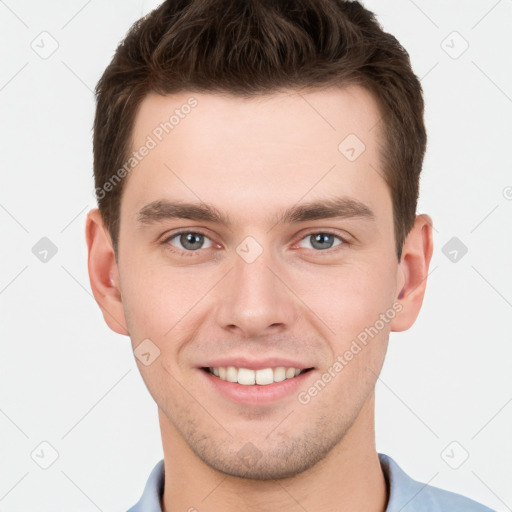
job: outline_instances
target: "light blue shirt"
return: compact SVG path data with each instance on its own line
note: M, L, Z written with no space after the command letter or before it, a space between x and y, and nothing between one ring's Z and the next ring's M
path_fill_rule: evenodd
M384 454L378 454L381 465L388 484L389 494L389 499L386 512L496 512L491 509L464 496L416 481L407 475L392 458ZM153 468L139 502L127 512L161 512L160 499L163 494L164 486L164 461L162 460Z

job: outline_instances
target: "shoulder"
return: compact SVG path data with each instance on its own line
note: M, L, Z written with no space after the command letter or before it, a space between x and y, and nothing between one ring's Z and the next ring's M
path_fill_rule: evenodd
M494 512L493 510L471 499L456 493L444 490L415 480L408 476L392 458L384 454L378 454L381 466L388 482L389 490L389 500L386 512Z

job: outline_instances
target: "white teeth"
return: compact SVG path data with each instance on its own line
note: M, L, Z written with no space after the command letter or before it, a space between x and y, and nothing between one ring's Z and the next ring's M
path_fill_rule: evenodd
M260 385L265 385L270 384L274 382L273 370L271 368L267 368L265 369L261 369L256 371L255 374L256 383Z
M251 385L255 384L255 371L249 369L241 368L239 369L238 370L238 383L240 384L247 385Z
M286 379L286 371L285 367L278 367L274 369L274 382L280 382Z
M295 376L295 369L293 368L287 368L286 371L285 375L287 379Z
M237 369L233 366L228 366L226 369L226 380L230 382L237 382L238 374L238 373Z
M209 372L223 380L244 385L266 385L292 378L299 375L303 370L296 368L277 367L275 368L267 368L255 370L244 368L237 368L232 365L227 367L221 367L209 368Z

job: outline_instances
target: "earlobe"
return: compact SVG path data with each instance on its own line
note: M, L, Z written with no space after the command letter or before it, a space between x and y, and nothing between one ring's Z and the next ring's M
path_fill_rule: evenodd
M129 335L126 322L119 286L119 274L114 252L108 231L105 227L99 209L93 209L88 212L86 223L85 232L88 249L88 269L91 288L95 299L101 309L106 323L113 331L123 335Z
M427 215L423 214L416 216L415 222L404 243L400 264L400 270L404 278L404 283L397 298L401 305L401 311L393 320L391 324L391 330L395 332L407 330L412 326L420 311L426 288L429 267L433 250L432 219Z

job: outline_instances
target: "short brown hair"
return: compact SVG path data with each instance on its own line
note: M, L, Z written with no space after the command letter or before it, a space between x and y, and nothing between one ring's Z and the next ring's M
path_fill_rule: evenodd
M393 36L383 31L373 14L356 1L330 0L169 0L133 24L96 86L96 112L93 131L94 173L97 201L103 220L110 234L117 257L121 197L126 178L114 186L105 187L116 171L125 165L131 151L133 126L139 106L148 93L170 94L184 91L221 92L248 98L285 90L297 90L357 84L369 91L377 101L383 121L380 131L383 137L381 152L384 178L391 192L397 257L400 261L404 241L414 223L419 189L419 179L426 147L426 134L423 117L424 106L421 83L412 70L408 53Z

